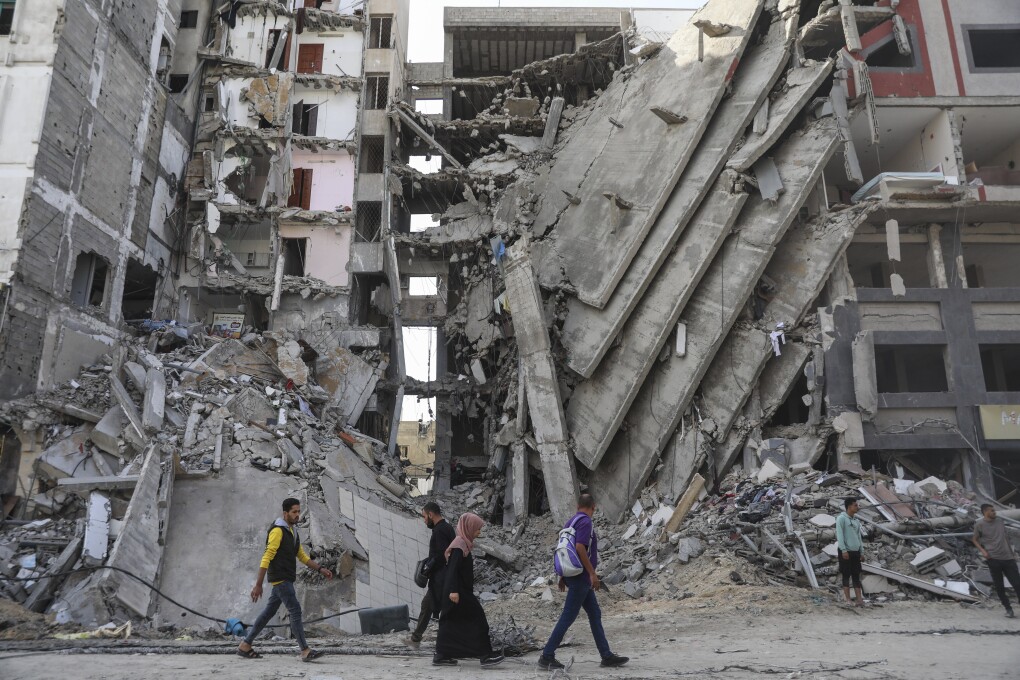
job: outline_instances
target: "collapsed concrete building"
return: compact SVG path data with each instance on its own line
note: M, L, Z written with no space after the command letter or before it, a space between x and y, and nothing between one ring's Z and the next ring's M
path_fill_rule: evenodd
M103 400L93 408L50 394L9 411L10 446L1 466L5 501L51 507L61 483L89 500L89 512L122 522L123 542L166 544L143 567L173 595L187 593L199 558L183 528L211 502L226 519L221 539L245 535L235 568L254 560L260 531L238 514L271 495L304 492L315 528L314 547L344 566L343 600L361 605L413 602L407 574L392 565L393 540L420 541L405 494L448 490L469 477L484 481L471 492L488 520L519 528L533 514L568 515L582 483L614 522L636 507L689 507L730 472L769 466L881 472L918 481L940 476L988 499L1009 501L1018 483L1020 290L1012 254L1020 249L1017 215L1020 102L1013 44L1020 11L1009 3L819 0L709 0L700 11L670 13L678 29L659 36L663 16L613 10L447 8L444 63L405 64L408 3L374 0L355 12L341 2L182 1L180 26L201 27L155 55L171 99L190 102L193 128L178 120L176 154L141 143L127 168L152 168L165 201L148 213L177 225L154 289L162 292L132 346L112 306L102 329L72 311L76 293L37 283L60 303L23 304L45 249L31 234L50 224L29 212L13 233L20 239L6 293L4 345L44 318L51 332L16 345L33 357L4 356L10 371L28 370L6 397L89 381ZM149 616L155 603L131 589L113 606L106 576L74 585L90 596L46 593L74 617L116 606ZM406 374L404 328L431 328L433 377ZM92 445L124 456L118 472L53 466ZM401 405L407 396L435 399L435 424L426 428L401 426ZM325 616L337 593L316 587L306 605ZM200 597L225 608L244 594L209 588ZM64 330L70 317L88 330L86 350ZM138 246L120 240L116 282ZM55 195L36 177L28 208ZM410 429L427 444L405 453L399 437ZM92 493L120 493L108 506ZM47 488L31 488L42 468Z

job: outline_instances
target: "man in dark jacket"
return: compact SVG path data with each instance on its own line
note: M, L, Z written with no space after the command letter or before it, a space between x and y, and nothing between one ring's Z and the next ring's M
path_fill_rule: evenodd
M440 507L437 503L430 501L423 506L422 515L424 522L431 531L431 536L429 544L429 562L430 566L429 581L423 598L416 628L411 634L409 640L412 646L419 645L433 613L438 614L439 608L435 606L435 590L441 586L436 576L442 571L446 561L445 552L455 538L455 532L453 528L442 516Z
M263 595L263 582L267 574L273 589L264 609L259 615L237 650L238 655L247 659L258 659L262 656L252 648L252 643L277 612L282 603L289 611L291 629L301 650L301 660L306 662L320 657L323 652L311 650L304 639L301 607L296 595L294 584L296 577L296 560L300 560L304 565L329 579L333 578L332 571L321 566L307 555L301 546L299 536L295 527L300 518L300 505L298 499L288 498L282 502L283 515L274 522L267 532L267 546L261 561L256 583L251 592L251 600L256 603Z

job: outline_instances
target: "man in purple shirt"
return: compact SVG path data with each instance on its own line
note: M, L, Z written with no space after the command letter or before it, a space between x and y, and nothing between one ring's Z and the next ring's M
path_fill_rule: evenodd
M595 569L598 563L597 538L592 521L595 505L592 495L583 492L579 497L577 514L564 526L574 526L576 551L584 569L580 575L559 579L559 591L568 590L563 611L543 651L538 663L539 667L544 670L564 669L564 665L555 659L555 651L583 607L587 615L596 646L602 658L601 665L605 667L622 666L630 658L616 655L612 652L606 639L601 620L601 612L595 592L602 585Z

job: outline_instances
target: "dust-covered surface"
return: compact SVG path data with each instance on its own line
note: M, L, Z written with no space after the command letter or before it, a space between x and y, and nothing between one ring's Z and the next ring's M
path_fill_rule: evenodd
M571 644L558 652L559 659L573 662L567 673L569 678L795 678L928 680L932 678L1003 679L1016 678L1020 621L1004 619L999 607L962 605L948 602L898 602L857 611L838 607L832 597L799 590L783 595L750 585L727 584L721 569L702 574L701 583L688 582L688 589L698 593L682 601L635 601L604 592L601 597L606 629L613 651L633 659L623 669L600 669L596 650L583 617L570 630ZM232 642L162 642L164 652L202 644L207 654L159 654L153 645L129 654L90 654L34 653L9 643L0 644L0 677L28 679L62 677L121 680L182 674L226 680L283 678L380 680L460 677L543 678L551 675L537 670L537 651L521 659L507 659L499 668L482 671L476 661L462 661L458 668L433 668L427 655L434 644L434 626L418 651L396 652L400 635L313 640L311 645L335 651L313 665L303 664L281 643L262 647L269 653L262 661L245 661L231 654ZM563 599L558 592L553 603L504 602L487 608L494 625L510 610L520 624L535 624L540 638L550 633ZM381 654L348 655L342 649L377 648Z

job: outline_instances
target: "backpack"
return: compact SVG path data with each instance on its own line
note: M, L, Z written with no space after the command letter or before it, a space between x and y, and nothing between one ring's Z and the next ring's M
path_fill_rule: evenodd
M576 549L576 532L574 526L581 516L575 516L567 526L560 530L557 545L554 551L554 567L557 574L562 577L571 577L580 575L584 570Z

